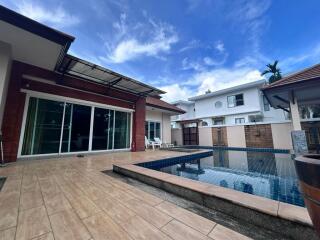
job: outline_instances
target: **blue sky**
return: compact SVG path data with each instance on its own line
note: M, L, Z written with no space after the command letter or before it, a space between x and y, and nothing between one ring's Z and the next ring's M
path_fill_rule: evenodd
M286 74L320 62L320 13L320 0L276 0L227 0L163 0L159 1L151 0L90 0L85 1L65 0L44 1L30 0L0 0L1 4L45 24L75 36L77 40L71 45L70 53L160 88L168 92L164 97L168 101L187 98L199 94L203 94L208 88L212 91L256 80L261 79L260 73L264 68L266 64L276 59L280 61L279 65L285 75Z

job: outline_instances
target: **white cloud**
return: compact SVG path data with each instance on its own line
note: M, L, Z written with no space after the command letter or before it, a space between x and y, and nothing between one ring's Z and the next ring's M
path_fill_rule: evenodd
M262 79L260 71L253 69L244 68L234 69L227 69L223 68L221 69L217 69L207 72L200 73L193 76L192 81L200 83L197 89L197 95L204 94L208 90L215 91L235 86L251 82Z
M200 41L198 40L193 40L189 42L188 43L188 44L180 49L179 52L184 52L188 50L196 48L200 46Z
M171 102L183 99L187 99L192 96L193 92L191 90L176 83L176 84L169 85L161 87L159 88L167 92L166 94L162 95L164 100L168 102Z
M33 2L32 2L23 1L18 3L16 3L17 11L22 14L26 16L39 22L48 24L55 27L65 27L73 25L78 24L80 21L78 17L67 12L62 6L58 6L55 8L47 8Z
M222 41L218 41L215 45L215 49L216 49L221 53L223 53L225 50L224 43Z
M314 64L319 62L320 56L320 43L319 43L314 46L313 46L308 50L304 49L303 53L293 56L288 57L282 60L282 62L280 58L279 65L281 70L285 72L291 72L297 69L297 65L304 64L310 64L308 65Z
M182 68L183 70L187 70L204 71L205 69L205 68L202 63L200 63L196 61L191 61L187 58L184 58L182 61Z
M151 56L161 58L161 54L170 52L172 45L178 41L178 36L174 29L171 25L164 23L158 23L148 17L148 22L143 24L139 22L134 24L134 28L135 27L147 29L150 31L135 31L140 33L139 36L129 32L128 29L133 29L128 26L126 22L127 16L123 13L120 18L120 22L113 23L117 36L116 42L105 42L108 49L108 54L106 60L115 63L121 63L132 60L138 58L142 56ZM141 36L142 33L145 36Z
M180 81L182 84L177 84L166 85L159 88L167 92L164 96L164 100L170 102L178 100L186 100L191 97L204 94L207 90L216 91L232 87L259 80L264 79L261 75L260 71L254 68L242 67L234 67L230 68L223 68L215 69L208 71L204 71L196 73L188 79L184 81Z

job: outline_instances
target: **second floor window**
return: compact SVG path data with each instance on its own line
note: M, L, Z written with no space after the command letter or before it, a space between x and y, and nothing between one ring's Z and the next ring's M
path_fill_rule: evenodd
M227 97L228 107L230 108L238 106L240 106L244 105L244 103L243 94L239 94L230 96Z
M264 111L269 111L270 110L270 106L268 101L266 97L264 95L263 98Z
M235 124L240 124L245 123L245 118L235 118Z

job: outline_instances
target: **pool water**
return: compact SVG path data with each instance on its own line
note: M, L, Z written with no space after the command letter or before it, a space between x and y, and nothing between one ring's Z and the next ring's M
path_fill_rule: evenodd
M264 197L300 206L304 206L303 197L299 189L298 181L295 170L292 155L281 153L265 152L245 151L223 150L215 150L212 152L207 153L205 157L198 154L178 158L161 160L142 165L142 166L163 172L191 179L224 187L247 193Z

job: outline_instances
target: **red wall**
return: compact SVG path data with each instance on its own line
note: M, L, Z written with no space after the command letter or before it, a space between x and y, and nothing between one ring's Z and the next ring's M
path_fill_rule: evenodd
M13 63L6 104L2 128L5 160L10 163L17 160L18 148L23 116L26 94L21 92L21 88L41 92L95 102L126 108L135 109L133 116L132 142L132 151L144 151L144 133L145 129L144 125L145 119L145 98L136 96L127 92L124 92L101 85L77 79L69 76L65 76L43 69L15 61ZM22 78L23 73L33 77L44 78L52 83L50 84Z

